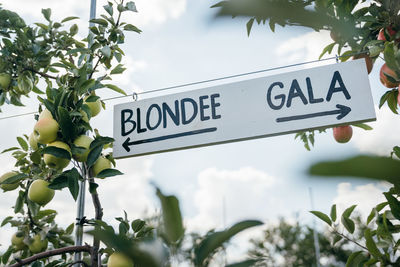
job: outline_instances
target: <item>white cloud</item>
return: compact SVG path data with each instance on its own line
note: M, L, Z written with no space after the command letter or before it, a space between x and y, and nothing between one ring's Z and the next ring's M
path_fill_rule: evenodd
M271 197L273 187L276 183L276 179L264 172L251 167L244 167L237 170L219 170L215 168L208 168L199 173L197 178L198 184L198 188L194 196L194 204L198 211L195 216L186 220L186 224L188 232L195 231L202 233L213 228L220 230L229 227L242 220L255 219L265 221L268 215L262 213L264 207L277 203L277 200ZM260 227L255 227L240 233L233 238L228 247L225 255L220 255L216 260L211 263L211 266L221 266L221 261L224 262L224 257L230 263L243 260L249 247L249 240L260 235Z
M136 23L139 25L144 25L154 23L163 23L170 18L175 19L179 17L186 9L186 0L167 0L169 1L161 0L137 0L135 2L139 13L138 16L132 16L132 22Z
M279 58L281 58L283 64L288 64L309 61L317 60L323 50L323 48L332 42L329 35L329 31L322 31L318 32L312 32L296 37L287 40L281 45L276 48L276 52ZM304 66L308 68L314 66L319 66L323 64L332 64L332 61L327 61L325 62L320 62L313 64L308 64ZM330 57L334 55L334 52L330 55L326 55L323 57Z
M236 170L219 170L215 168L207 168L198 175L198 189L194 196L194 204L197 209L197 213L195 217L188 219L187 224L188 228L200 231L204 231L213 228L218 228L225 227L244 219L264 217L260 212L260 203L267 205L272 202L268 192L275 179L264 172L250 167L246 167Z
M372 153L380 155L388 156L392 150L393 146L399 145L398 138L398 134L400 131L400 126L398 122L398 115L394 114L385 106L380 109L376 108L376 112L377 118L376 122L367 123L374 128L372 131L365 131L361 129L354 128L354 135L352 139L356 147L362 152Z
M372 183L364 185L357 186L353 186L349 183L345 182L346 183L340 183L337 188L337 195L332 202L337 205L338 213L339 215L347 208L353 205L357 205L356 210L361 215L365 218L368 216L372 208L378 204L385 201L385 199L382 193L388 189L388 185L384 183Z

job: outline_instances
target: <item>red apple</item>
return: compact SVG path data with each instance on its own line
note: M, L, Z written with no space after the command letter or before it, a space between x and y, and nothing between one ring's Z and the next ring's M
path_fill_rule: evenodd
M385 74L386 74L396 79L397 80L399 79L394 71L387 66L386 63L381 67L380 74L380 80L382 84L388 88L393 88L399 85L399 82L394 83L388 80L388 79Z
M377 39L379 40L386 41L387 41L387 40L384 33L385 29L385 28L382 28L379 32ZM387 34L391 37L396 34L396 30L395 32L390 26L386 28L386 32Z
M347 125L343 126L333 127L333 135L335 139L338 143L347 143L351 139L353 131L352 132L352 128L350 125Z

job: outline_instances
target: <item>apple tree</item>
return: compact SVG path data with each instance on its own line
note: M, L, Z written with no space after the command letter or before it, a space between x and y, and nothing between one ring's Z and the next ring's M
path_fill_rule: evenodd
M13 213L2 220L1 226L9 225L14 231L10 244L0 257L0 264L13 267L27 265L36 266L99 266L107 262L108 266L167 266L178 261L184 253L185 233L178 199L174 196L165 196L159 189L155 190L162 206L161 223L153 224L140 219L129 220L126 213L114 223L103 221L103 210L98 194L99 180L122 174L115 167L116 163L110 150L114 139L101 134L101 129L92 129L91 120L105 108L105 103L97 94L98 90L109 89L126 96L126 92L112 83L113 77L124 72L126 68L121 63L124 53L120 46L124 43L126 32L141 33L140 29L123 21L124 16L137 12L134 1L115 0L106 4L102 15L90 21L89 34L83 39L77 38L78 26L74 22L78 17L70 16L60 21L52 20L51 9L42 9L44 21L29 25L15 12L0 8L0 104L23 105L23 97L35 96L38 101L38 113L31 119L35 124L31 132L16 138L18 145L4 150L3 153L11 153L16 167L0 177L0 187L6 196L9 191L18 191ZM45 208L59 190L69 190L72 204L78 199L81 182L87 183L95 212L92 218L71 218L71 224L64 229L56 223L57 211ZM204 236L201 241L190 247L192 265L197 266L207 266L215 254L231 237L248 228L260 225L259 221L241 221L227 229ZM73 231L82 231L83 226L88 227L86 232L94 237L91 244L75 245ZM83 253L83 258L74 259L73 253Z
M332 53L333 49L337 49L339 60L345 61L351 58L365 58L368 72L370 72L378 57L384 61L380 69L380 81L388 90L382 94L379 104L379 109L386 104L393 113L398 114L400 74L400 2L395 0L284 0L280 1L268 0L229 0L220 2L213 6L218 8L218 16L243 16L249 18L246 26L249 35L255 23L260 25L268 23L269 28L274 32L276 25L283 26L297 26L306 27L316 31L328 30L333 41L322 50L321 57L327 53ZM398 266L400 262L400 256L398 252L400 241L398 234L400 225L400 201L399 173L400 146L394 146L390 157L382 157L361 155L349 159L331 162L323 162L313 165L309 170L311 175L341 177L360 177L387 181L393 186L384 194L386 201L376 205L372 210L366 221L359 225L363 230L363 235L361 241L354 240L352 236L356 229L353 212L357 205L350 206L339 216L336 209L336 204L332 206L329 215L318 211L311 212L330 226L334 243L344 239L354 243L359 249L348 257L346 266ZM351 139L351 132L349 126L345 126L341 129L334 129L334 137L339 142ZM309 150L309 143L314 144L314 132L302 132L295 136L301 138ZM370 131L370 126L362 125L357 125Z

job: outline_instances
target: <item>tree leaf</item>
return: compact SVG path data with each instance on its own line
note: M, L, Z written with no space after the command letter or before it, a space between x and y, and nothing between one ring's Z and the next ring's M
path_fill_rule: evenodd
M364 266L363 264L368 261L368 258L364 256L362 251L356 251L358 252L353 252L349 257L346 263L346 267L360 267Z
M381 258L381 254L377 246L376 245L374 240L373 240L371 231L368 227L364 232L364 236L366 241L366 246L368 249L369 253L377 259L379 259Z
M255 264L261 260L257 259L248 259L250 260L246 260L239 262L235 263L226 265L225 267L250 267L255 266Z
M119 74L123 73L126 69L122 64L118 64L110 73L111 75L115 74Z
M71 20L79 19L79 17L74 16L70 16L65 18L60 22L64 23Z
M8 261L13 252L13 250L12 246L9 246L9 247L6 252L5 251L3 255L2 253L1 259L3 264L6 264Z
M45 9L41 9L43 10L41 11L46 20L50 22L51 21L50 19L51 13L51 9L49 8Z
M8 148L2 151L1 154L15 150L21 149L17 147L10 147L12 148Z
M137 12L136 6L134 2L132 1L130 1L126 3L126 6L127 10L134 12Z
M331 209L330 216L333 222L335 222L337 218L336 204L332 205Z
M103 7L110 16L113 16L113 9L111 4L107 4L109 5L104 5Z
M182 237L183 239L184 231L182 217L179 205L179 200L174 196L167 196L163 195L161 191L157 188L156 194L159 198L161 202L163 219L163 225L164 233L170 244L177 243Z
M390 209L394 217L399 220L400 218L400 202L391 194L387 192L386 192L384 193L383 193L385 197L388 201Z
M247 31L247 35L249 36L251 31L252 25L253 27L254 19L255 18L251 18L247 23L246 25Z
M310 211L310 213L314 214L316 216L320 219L325 222L330 226L332 225L332 222L328 215L325 214L321 212L317 211Z
M58 109L58 115L59 119L58 122L60 126L60 128L64 138L65 138L72 141L76 138L76 135L74 129L77 127L74 127L73 123L68 111L63 107L59 106Z
M96 19L91 19L89 22L101 25L105 27L109 26L108 25L108 22L104 19L96 18L98 19L94 18Z
M99 185L98 184L93 182L89 182L89 192L92 194L96 193L96 189L97 189Z
M341 219L341 221L343 225L349 233L353 234L355 230L355 224L353 220L347 217L342 216Z
M65 172L64 173L54 179L48 186L50 188L56 190L60 190L66 187L68 187L68 177L64 174Z
M19 137L17 137L17 140L21 147L24 151L28 151L28 147L29 148L27 143L23 138Z
M209 235L204 239L201 242L195 249L195 254L194 263L198 266L203 266L205 260L209 257L220 247L227 241L235 235L240 232L249 228L256 226L262 225L263 223L259 221L255 220L245 220L247 221L242 221L234 225L226 230L213 233Z
M77 168L74 168L67 172L66 172L68 179L68 187L71 194L75 201L76 201L79 193L79 182L78 182L80 175L76 169Z
M101 98L99 96L91 95L89 97L85 99L85 102L95 102L99 99Z
M13 219L13 216L9 216L4 219L3 220L0 226L1 227L2 227L8 223Z
M42 150L42 154L50 154L56 157L61 158L67 159L70 160L71 158L71 154L66 150L58 147L52 146L47 146Z
M358 124L353 124L353 126L364 129L365 130L372 130L374 129L370 126L366 124L362 123Z
M333 51L332 50L336 43L332 43L328 45L323 49L323 50L319 57L320 60L324 55L324 54L328 52L329 54Z
M132 221L131 226L132 230L136 233L138 232L145 226L146 222L140 219L135 219L137 220Z
M127 31L132 31L137 33L141 33L142 31L138 28L135 26L131 24L127 24L124 26L124 30Z
M110 169L105 169L100 172L96 177L99 178L103 178L115 176L119 175L123 175L123 173L116 169L114 169L108 168Z
M104 84L105 87L109 88L114 91L124 95L127 95L127 93L123 90L117 86L112 84Z
M23 213L23 208L22 210L23 206L25 197L25 193L23 191L19 191L19 194L16 200L16 202L14 206L14 213L16 214L20 212L21 212L22 215Z
M311 175L341 177L348 177L369 178L379 180L385 180L396 185L400 185L400 161L387 157L372 156L360 155L343 160L323 162L318 163L311 166L308 171Z
M1 182L0 183L1 184L14 184L24 179L29 177L29 176L23 173L19 173L15 175L10 177L5 180Z
M99 146L94 147L96 148L91 149L88 155L87 160L87 164L89 168L95 163L100 156L103 149L103 146L101 145Z
M352 206L348 208L343 212L342 216L349 218L352 213L356 207L358 205L352 205Z

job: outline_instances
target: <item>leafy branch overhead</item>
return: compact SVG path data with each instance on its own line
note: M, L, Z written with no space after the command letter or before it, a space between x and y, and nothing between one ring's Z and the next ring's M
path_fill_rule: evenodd
M249 36L255 22L260 25L268 24L273 33L278 25L282 27L289 26L297 26L309 28L315 31L325 30L330 32L332 42L325 47L320 54L321 59L326 53L330 54L337 51L339 60L344 61L351 59L365 58L368 73L370 73L376 60L381 56L385 62L380 70L380 82L390 90L383 93L379 104L380 108L386 104L393 113L397 114L398 104L398 89L400 82L400 59L399 55L400 27L400 2L393 0L375 0L371 1L357 0L229 0L219 2L211 7L217 8L217 17L224 17L228 16L249 18L246 27ZM333 128L333 134L336 141L340 143L348 142L352 136L352 130L351 125L343 125ZM313 131L307 131L296 134L303 142L306 149L310 149L315 140Z

